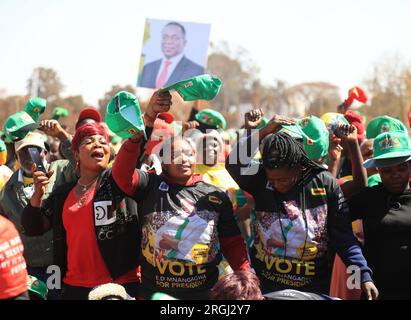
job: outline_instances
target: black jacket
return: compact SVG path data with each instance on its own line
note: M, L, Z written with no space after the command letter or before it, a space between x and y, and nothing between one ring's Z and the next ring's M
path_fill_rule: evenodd
M376 285L380 291L380 295L379 299L411 299L411 275L411 189L407 189L403 194L397 195L391 193L386 190L382 183L375 186L366 188L349 199L348 203L353 220L362 219L365 240L364 249L364 253L370 266L373 270Z
M115 279L138 266L140 242L138 217L135 209L129 210L130 206L126 205L125 196L115 183L110 170L106 170L101 175L99 185L93 200L94 212L94 230L100 251L112 278ZM41 208L34 208L29 203L23 211L22 224L23 233L29 236L40 235L53 228L54 263L59 266L63 279L67 269L67 254L66 233L63 224L63 210L64 204L75 183L68 183L56 189L43 204Z

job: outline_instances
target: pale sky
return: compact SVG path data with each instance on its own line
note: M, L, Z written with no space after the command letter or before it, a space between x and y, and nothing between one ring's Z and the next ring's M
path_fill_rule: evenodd
M266 84L278 78L292 85L305 81L327 81L339 86L343 93L351 87L359 84L371 70L372 65L385 54L397 53L411 62L411 27L409 17L411 13L411 1L405 0L282 0L254 0L250 1L232 0L154 0L148 1L130 0L0 0L0 90L5 89L8 94L26 94L26 81L35 67L42 66L55 69L66 87L63 96L82 94L88 104L94 105L113 84L134 85L136 81L145 18L189 21L211 24L210 40L214 42L227 41L236 46L244 47L260 69L260 79Z

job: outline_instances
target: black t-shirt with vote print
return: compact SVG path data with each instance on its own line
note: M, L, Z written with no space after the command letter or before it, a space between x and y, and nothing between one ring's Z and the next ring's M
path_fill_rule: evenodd
M318 168L306 172L301 180L286 194L282 194L275 190L266 177L264 170L260 164L257 174L252 175L240 174L239 166L228 166L230 173L242 189L252 194L255 200L254 245L250 252L252 265L260 279L263 292L269 292L287 289L293 289L311 292L328 293L331 275L331 265L328 254L330 240L341 247L335 248L340 252L349 252L345 249L351 246L356 246L356 241L352 233L350 217L341 190L336 181L329 172ZM341 257L347 261L346 254Z
M142 225L141 257L142 287L143 295L148 296L154 292L163 292L180 299L194 299L207 298L209 289L217 282L219 274L219 264L222 259L219 238L241 235L233 215L232 203L224 192L209 184L199 181L189 186L182 186L169 183L162 177L155 174L139 171L139 183L134 198L139 203L139 214Z

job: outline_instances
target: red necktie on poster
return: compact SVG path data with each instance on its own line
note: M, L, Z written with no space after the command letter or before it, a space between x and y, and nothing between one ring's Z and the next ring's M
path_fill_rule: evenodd
M164 63L164 65L160 75L157 81L156 85L156 89L161 88L163 87L166 82L166 81L168 77L168 69L169 67L172 63L172 61L168 60L167 59Z

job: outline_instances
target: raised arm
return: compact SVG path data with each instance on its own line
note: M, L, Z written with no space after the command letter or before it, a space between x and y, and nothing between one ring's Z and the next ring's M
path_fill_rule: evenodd
M358 269L361 276L361 284L363 292L366 294L368 299L376 299L378 296L378 291L372 281L372 272L367 263L362 253L361 247L358 241L355 237L352 230L351 221L348 208L346 205L342 191L335 180L331 184L328 207L328 230L330 242L346 266L356 266Z
M355 126L351 125L340 125L340 127L336 129L336 134L344 141L348 149L350 156L352 167L352 172L353 180L345 183L341 186L341 188L344 194L345 198L349 198L353 195L358 193L367 186L367 174L366 170L363 166L363 160L360 148L357 137L357 130Z
M114 180L121 190L129 196L133 196L138 187L142 187L140 175L143 173L136 169L136 165L141 155L142 150L142 146L144 143L142 132L139 132L124 143L118 153L114 162L112 173ZM170 92L159 93L157 90L152 96L144 114L144 120L147 132L151 134L154 123L159 113L168 111L172 105Z
M76 167L76 161L73 153L71 148L71 144L72 136L62 127L58 121L54 119L48 120L42 120L40 123L40 129L46 134L51 137L56 138L60 140L59 151L61 155L71 163L74 168Z
M141 131L138 134L124 142L117 155L112 168L112 173L114 180L120 189L127 195L132 196L135 192L138 186L139 182L139 171L136 167L137 162L140 157L141 153L141 145L143 142L143 137Z
M259 148L261 141L267 136L278 131L282 125L290 125L295 124L295 120L293 119L276 115L272 118L266 126L259 130L256 129L263 119L263 112L259 109L250 111L245 114L245 121L246 135L237 141L228 157L227 157L225 166L230 174L240 187L242 189L252 194L254 194L252 190L255 185L255 178L262 172L262 170L259 160L253 160Z

